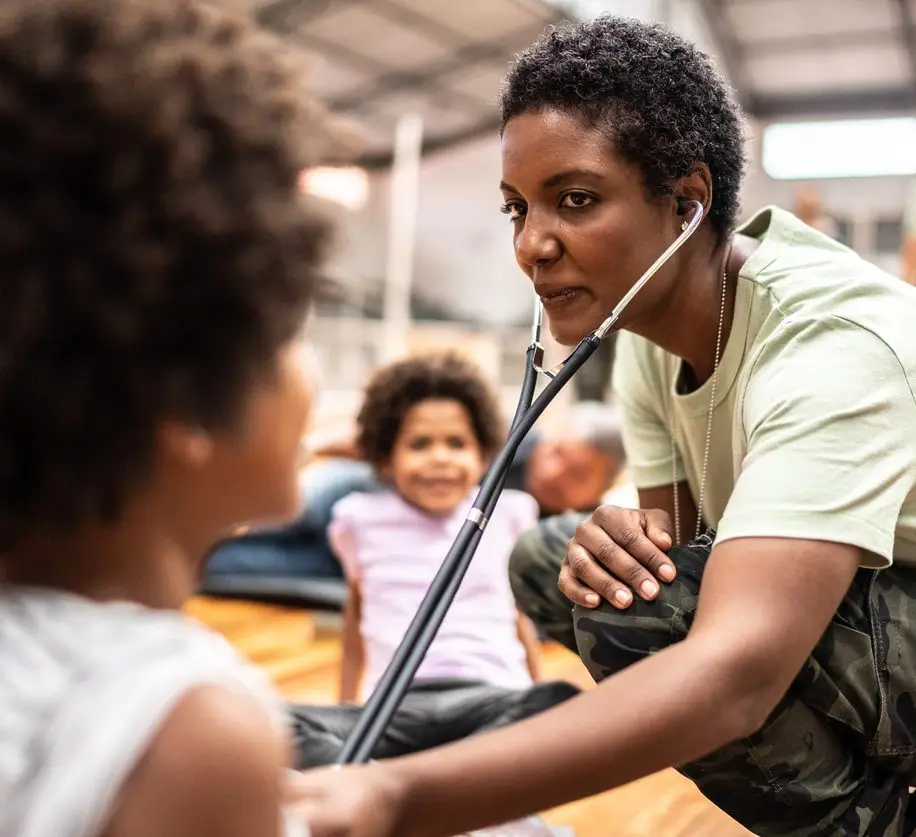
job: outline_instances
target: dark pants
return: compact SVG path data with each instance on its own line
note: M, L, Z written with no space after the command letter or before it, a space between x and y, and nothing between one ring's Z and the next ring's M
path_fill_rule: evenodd
M911 837L916 834L916 811L910 803L909 785L916 784L916 570L895 567L881 571L860 570L824 636L781 702L758 732L680 769L712 802L754 833L768 837L846 837ZM565 547L582 515L566 515L546 521L520 539L510 562L510 576L519 607L549 636L577 652L597 682L685 637L691 627L706 561L712 547L712 533L685 547L675 547L669 554L679 573L653 603L637 598L630 608L622 612L605 603L597 609L573 608L557 589L557 578Z
M575 686L561 681L537 684L526 690L515 690L462 680L437 680L413 685L372 753L375 759L391 758L416 752L461 739L477 733L502 727L550 708L579 693ZM354 705L326 706L292 706L296 767L302 769L332 764L361 713L362 707Z

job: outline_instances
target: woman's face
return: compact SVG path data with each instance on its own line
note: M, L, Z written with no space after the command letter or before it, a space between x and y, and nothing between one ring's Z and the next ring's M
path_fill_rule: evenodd
M505 211L512 220L516 259L543 301L553 336L563 345L573 345L604 320L627 291L677 236L682 218L678 218L673 200L651 200L639 169L618 156L607 136L573 116L553 108L516 115L505 125L502 141L502 190ZM620 327L631 326L662 298L674 272L661 270L634 299L619 322Z

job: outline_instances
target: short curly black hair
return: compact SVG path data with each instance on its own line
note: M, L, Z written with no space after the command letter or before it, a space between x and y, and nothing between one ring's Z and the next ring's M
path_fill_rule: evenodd
M334 126L304 87L300 60L246 17L194 0L9 0L0 7L0 260L4 264L0 289L0 548L10 549L34 532L65 532L75 525L115 520L127 497L148 477L155 450L155 428L165 418L191 422L210 429L234 430L247 392L274 371L277 351L299 333L331 231L326 221L299 196L299 173L320 161L334 139Z
M502 127L516 115L550 106L580 117L589 124L606 129L621 155L641 169L651 195L670 194L670 182L689 173L694 164L704 162L712 174L713 198L709 218L720 237L729 234L736 224L745 159L744 120L732 90L704 53L663 26L605 14L589 21L551 27L516 59L507 74L501 96Z
M382 367L376 371L366 386L363 403L357 418L358 435L357 442L361 455L376 468L388 464L405 416L411 406L428 399L454 399L463 405L470 416L476 437L486 460L493 458L504 438L505 428L497 399L480 368L465 357L453 352L433 352L407 358Z

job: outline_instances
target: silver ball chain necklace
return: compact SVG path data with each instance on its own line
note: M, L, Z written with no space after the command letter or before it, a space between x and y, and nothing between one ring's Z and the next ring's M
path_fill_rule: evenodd
M725 255L722 272L721 297L713 370L710 389L710 397L707 414L707 422L699 494L697 502L697 518L694 539L698 538L701 533L708 465L711 444L713 413L716 401L718 371L721 359L722 341L727 294L727 277L728 263L732 248L730 243ZM674 512L675 544L682 544L677 467L677 449L675 439L673 413L673 409L670 424L671 453Z

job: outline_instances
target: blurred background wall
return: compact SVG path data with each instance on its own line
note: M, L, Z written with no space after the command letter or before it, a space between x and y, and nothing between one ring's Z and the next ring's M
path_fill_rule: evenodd
M748 170L742 204L745 216L767 203L814 213L831 233L896 275L904 276L905 218L916 167L916 0L489 0L270 0L257 4L262 22L296 42L314 61L314 84L338 115L352 123L362 140L362 152L352 168L311 179L303 187L324 197L342 232L329 272L342 288L340 297L323 305L313 324L324 369L321 420L351 410L366 374L382 358L420 345L461 343L486 363L509 397L519 380L532 302L528 285L514 262L509 224L498 211L500 163L496 102L501 78L510 59L549 24L608 12L664 22L708 52L736 89L748 119ZM821 131L813 140L802 132L812 127Z

